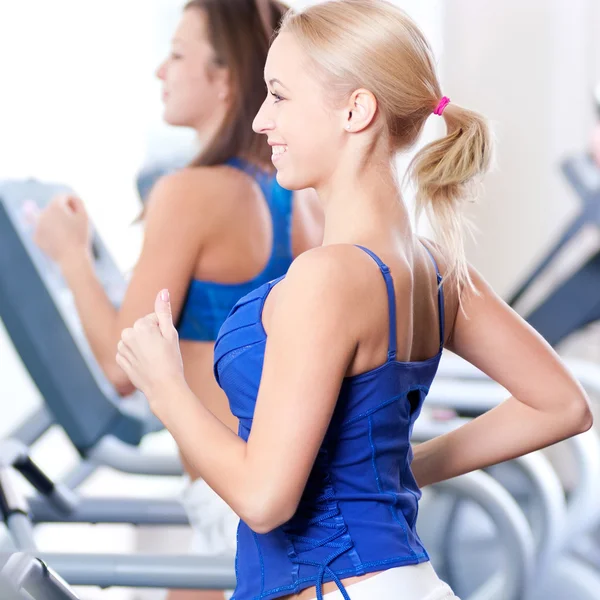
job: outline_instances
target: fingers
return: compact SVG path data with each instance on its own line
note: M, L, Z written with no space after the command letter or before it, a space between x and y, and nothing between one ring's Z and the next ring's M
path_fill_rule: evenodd
M130 361L122 354L118 351L115 358L117 365L125 372L128 377L131 377L132 366Z
M144 331L153 329L159 326L158 317L155 313L152 313L136 321L133 326L134 331Z
M68 214L72 215L85 212L84 204L80 198L71 194L57 194L52 200L48 206L48 209L58 209Z
M118 342L117 349L117 356L120 356L127 360L129 363L133 363L134 355L130 348L122 340Z
M132 327L124 329L121 334L121 339L118 344L118 352L132 359L141 340L149 340L151 339L143 336L158 332L164 335L161 330L160 322L161 316L156 313L152 313L142 318L137 320ZM170 313L166 316L170 325L171 331L170 333L166 327L167 335L178 335L172 324Z
M79 197L75 196L69 195L66 201L66 205L72 213L85 213L85 207L82 201Z
M138 339L138 335L147 332L149 332L158 328L158 317L154 312L142 318L137 320L132 327L124 329L121 334L121 340L118 345L119 348L126 348L131 352L133 347Z
M54 196L48 206L49 210L51 208L65 210L69 209L69 205L70 197L68 194L59 194Z
M155 302L155 313L157 317L160 330L162 334L165 338L169 339L176 335L176 331L173 324L170 300L168 290L164 289L157 295Z
M121 342L125 344L124 345L128 346L134 342L135 338L135 332L133 328L127 328L122 331L121 338Z
M117 364L131 380L133 373L133 367L134 357L132 352L123 340L120 340L117 345L117 352L115 358ZM131 336L133 330L124 330L123 333L127 339Z

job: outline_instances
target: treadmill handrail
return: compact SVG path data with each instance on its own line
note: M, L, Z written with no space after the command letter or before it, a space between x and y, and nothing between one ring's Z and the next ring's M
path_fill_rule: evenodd
M532 528L536 545L536 578L537 580L564 548L566 541L567 506L562 485L549 460L539 451L515 459L507 463L520 470L527 478L535 494L536 509ZM412 441L423 442L454 430L470 420L459 418L439 423L423 417L416 423Z
M435 484L433 487L455 495L476 503L484 510L495 524L498 537L505 549L506 567L495 575L465 600L520 600L526 597L533 584L535 564L535 545L532 532L523 513L516 502L504 488L490 476L480 470L459 477Z
M138 448L125 443L113 436L107 435L102 438L95 447L88 452L87 459L100 465L108 466L125 473L144 475L173 476L181 476L184 472L179 455L173 454L144 453Z

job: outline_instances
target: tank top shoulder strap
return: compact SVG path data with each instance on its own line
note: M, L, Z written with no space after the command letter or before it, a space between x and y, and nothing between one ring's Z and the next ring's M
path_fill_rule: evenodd
M421 242L431 259L435 269L437 278L438 296L438 313L439 321L440 343L440 349L443 348L445 337L444 332L445 324L444 299L442 277L436 260L430 249L422 242Z
M245 172L246 171L248 166L249 166L246 162L236 157L231 157L224 162L224 164L237 169L241 170Z
M397 328L396 323L396 306L394 284L389 267L372 251L362 246L358 245L356 247L362 250L370 256L377 264L382 274L386 285L387 291L389 311L389 332L388 355L388 361L395 360L397 351L396 332Z

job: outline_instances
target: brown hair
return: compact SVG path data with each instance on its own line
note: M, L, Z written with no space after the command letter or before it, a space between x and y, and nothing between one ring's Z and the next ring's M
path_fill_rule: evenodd
M269 165L271 152L264 137L252 131L252 122L264 100L266 92L263 77L263 73L270 44L274 33L287 10L285 5L276 0L190 0L183 10L195 9L202 10L206 17L209 40L215 52L215 64L229 69L231 91L230 106L220 128L214 137L189 166L211 166L218 165L235 156L245 156L262 165Z

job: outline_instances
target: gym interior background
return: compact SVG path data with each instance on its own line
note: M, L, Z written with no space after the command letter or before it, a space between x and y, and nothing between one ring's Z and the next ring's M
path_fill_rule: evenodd
M191 156L195 142L190 134L162 125L159 85L153 72L165 54L183 2L179 0L108 0L100 3L87 0L22 0L0 2L0 70L2 77L0 108L0 179L34 177L41 180L65 182L81 195L98 230L124 272L134 264L141 241L140 229L131 225L140 208L134 180L141 167L176 155ZM559 237L565 226L581 208L577 197L558 167L564 158L590 151L595 127L600 127L600 97L593 96L600 79L600 3L595 0L509 0L483 3L477 0L395 0L417 20L433 44L439 61L444 93L463 106L480 111L492 120L498 141L496 168L487 178L472 215L478 231L468 246L468 258L503 296L508 297ZM40 546L47 550L110 552L134 551L157 544L157 534L139 535L131 526L49 525L38 528ZM6 435L22 417L42 401L13 348L0 321L0 435ZM83 486L86 492L94 495L171 496L181 488L178 480L126 476L104 469ZM543 277L528 300L531 307L600 245L597 227L585 227L548 275ZM60 476L77 458L58 427L36 445L32 456L53 476ZM564 341L562 352L600 363L599 329L593 325ZM155 597L156 592L88 589L85 598L120 600ZM185 533L169 530L168 549L182 552L187 543ZM421 143L439 134L440 123L431 120ZM151 443L158 447L170 447L168 436L161 435Z

